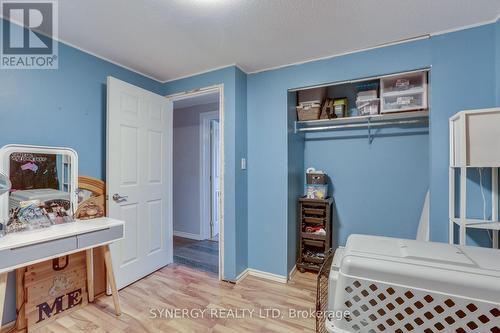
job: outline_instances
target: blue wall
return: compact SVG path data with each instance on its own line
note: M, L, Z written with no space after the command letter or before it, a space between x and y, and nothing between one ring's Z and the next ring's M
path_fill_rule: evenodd
M246 74L242 72L235 66L230 66L222 69L199 75L166 83L163 87L162 94L167 95L220 84L224 84L224 113L223 117L224 135L224 245L224 278L228 280L234 280L246 266L247 249L245 235L247 231L247 177L246 170L241 170L239 162L241 158L246 157L247 153L246 118L246 105L245 101L246 81Z
M338 244L345 245L348 235L356 233L405 238L415 238L424 199L429 186L429 136L426 128L410 127L406 128L385 129L378 131L370 144L367 137L367 130L346 131L320 135L308 135L305 147L305 167L313 166L327 172L334 185L328 190L335 196L335 216L333 230L333 243L334 249Z
M338 233L335 240L342 245L350 232L361 232L414 238L425 189L429 186L431 190L431 236L433 240L447 241L448 215L448 117L462 109L490 107L500 103L500 22L436 37L265 72L247 75L234 66L203 74L162 84L67 46L60 44L59 70L0 71L0 145L15 143L68 146L77 150L80 156L80 173L100 178L105 176L105 135L106 77L110 75L163 95L224 83L225 195L224 207L225 223L225 278L231 280L248 267L285 276L294 264L296 232L294 198L301 190L304 168L310 164L327 170L332 175L339 217ZM293 102L288 89L415 69L431 66L430 89L431 122L429 136L420 127L383 131L370 146L362 131L345 132L349 138L330 140L321 136L308 136L306 142L292 133ZM472 170L469 179L471 216L481 216L481 207L477 174ZM14 319L14 281L10 276L5 321ZM488 239L484 232L471 233L471 241L487 245ZM248 155L248 171L241 170L239 161ZM378 173L374 172L381 163L386 167ZM384 202L379 208L371 197Z
M431 39L432 65L431 98L430 170L431 208L431 236L433 240L443 242L448 241L448 205L449 127L449 117L461 110L493 107L495 103L495 81L494 72L495 36L494 23L480 27L437 36ZM470 213L469 217L480 217L482 209L481 198L476 175L469 187ZM488 241L485 231L470 232L473 241L483 244Z
M429 40L422 40L413 43L403 44L285 68L256 74L248 76L248 126L249 182L249 267L285 276L291 267L284 264L293 262L294 254L286 255L288 228L297 228L294 220L292 208L288 206L287 192L289 183L288 178L288 143L287 114L287 89L365 77L426 67L430 65ZM351 153L361 156L356 150L362 148L364 153L369 147L365 139L305 141L305 165L313 164L317 168L329 169L334 183L338 183L340 192L340 186L352 182L351 186L354 190L358 177L355 173L356 167L349 166L344 174L340 173L340 168L332 156L336 152L337 144L345 145L342 155ZM359 223L365 223L379 226L379 233L389 232L395 236L394 227L379 216L363 222L359 221L356 226L350 221L343 220L341 245L350 232L362 232ZM419 213L428 181L425 179L426 169L416 174L421 184L411 198L419 198L412 211ZM426 134L407 137L418 150L415 159L422 157L419 163L425 164ZM350 209L356 205L356 200L347 207L337 207L348 220ZM375 140L372 149L379 152L387 140ZM406 236L416 229L416 224L398 235ZM345 199L357 200L363 193ZM394 215L405 212L396 208ZM397 207L398 202L389 207ZM357 206L354 211L362 210ZM304 165L300 171L304 173ZM356 221L361 217L355 217Z
M225 102L225 205L225 279L232 280L247 267L248 248L247 239L247 179L246 172L240 169L239 159L246 157L247 134L246 119L246 74L234 66L229 67L207 74L163 84L160 83L61 43L59 43L59 70L2 70L0 77L0 146L13 143L72 147L79 153L79 174L105 179L106 153L106 76L111 76L159 94L165 95L221 83L224 84ZM7 295L4 322L15 320L15 278L12 273L9 277L9 291Z
M235 237L236 247L236 266L235 277L244 271L248 266L248 190L247 175L246 171L239 169L242 158L247 158L247 75L238 68L236 68L235 86L236 84L236 120L235 125L236 127L235 134L237 138L235 152L236 166L236 196L235 201L236 216L235 220L236 224L236 233ZM228 252L233 251L229 247Z
M150 79L60 43L59 48L59 70L0 70L0 147L11 143L72 147L79 153L79 174L105 179L106 141L106 79L109 75L154 92L161 92L161 84ZM15 320L15 277L12 273L9 277L4 322Z
M418 133L418 129L407 129L405 135L376 138L372 146L366 145L366 138L353 138L342 140L307 140L305 146L305 164L329 170L333 178L339 216L338 243L343 244L348 233L358 232L414 238L426 189L431 188L431 239L438 241L448 241L448 117L462 109L492 107L495 103L495 25L491 24L476 28L435 36L431 38L255 74L248 75L248 144L249 166L248 174L249 242L249 267L285 276L289 270L292 255L286 253L287 239L294 235L286 229L293 226L293 210L289 207L287 194L290 184L288 167L290 148L286 149L289 136L287 126L287 89L404 71L432 66L430 77L430 134ZM477 178L471 177L471 215L477 215L482 205L478 196ZM360 161L372 169L381 163L386 167L378 177L358 176L362 169ZM473 242L488 244L486 232L471 234ZM354 202L356 197L374 198L375 202L368 202L366 209ZM409 180L396 164L404 164ZM365 186L365 191L357 183L361 177ZM394 202L386 203L384 198L390 198ZM393 191L401 195L396 198Z

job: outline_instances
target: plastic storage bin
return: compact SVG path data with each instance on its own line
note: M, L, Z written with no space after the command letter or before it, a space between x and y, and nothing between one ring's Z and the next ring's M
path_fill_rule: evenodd
M403 94L395 96L396 95L387 96L383 96L383 101L382 105L383 105L382 113L405 111L415 110L422 109L424 104L423 99L423 93L414 93L412 94Z
M379 98L374 98L376 99L364 100L357 100L356 103L359 115L362 116L371 115L375 115L379 113Z
M350 235L346 248L335 253L329 279L328 306L330 313L344 313L348 311L347 315L333 316L325 321L327 331L336 333L359 332L494 332L500 332L500 252L495 249L480 248L375 236Z
M400 75L390 76L381 78L381 88L380 92L381 100L381 113L395 112L427 109L427 72L423 71Z
M306 198L311 199L322 199L320 200L326 199L327 195L328 185L314 184L308 184L306 185L305 186L305 194Z

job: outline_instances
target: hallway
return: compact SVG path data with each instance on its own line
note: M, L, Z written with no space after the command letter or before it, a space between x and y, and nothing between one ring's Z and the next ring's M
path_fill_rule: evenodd
M174 236L174 262L180 264L196 269L214 273L218 273L218 262L219 250L218 248L219 244L218 240L203 240L199 241L180 237Z

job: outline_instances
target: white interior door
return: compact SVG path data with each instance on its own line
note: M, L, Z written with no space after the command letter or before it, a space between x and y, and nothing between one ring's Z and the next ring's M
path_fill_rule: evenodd
M213 119L211 122L211 185L212 211L211 209L212 214L211 218L212 222L212 233L211 237L215 237L219 232L219 214L220 192L220 139L219 121Z
M108 216L125 221L125 238L111 246L112 257L118 288L122 288L139 279L172 262L172 160L173 106L166 98L108 76L107 87L108 104L107 109L107 150Z

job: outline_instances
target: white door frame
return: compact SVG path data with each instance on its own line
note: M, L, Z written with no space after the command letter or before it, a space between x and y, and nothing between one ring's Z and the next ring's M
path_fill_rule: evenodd
M203 239L206 239L211 237L209 228L206 222L211 220L212 216L211 215L211 176L211 124L210 126L212 120L219 120L219 111L212 111L200 113L200 193L200 234Z
M219 165L221 166L220 171L220 182L219 227L219 280L222 280L224 276L224 177L225 173L224 166L224 122L224 84L220 84L192 90L169 95L165 97L173 102L197 96L213 93L219 93L219 111L220 133L220 161Z

